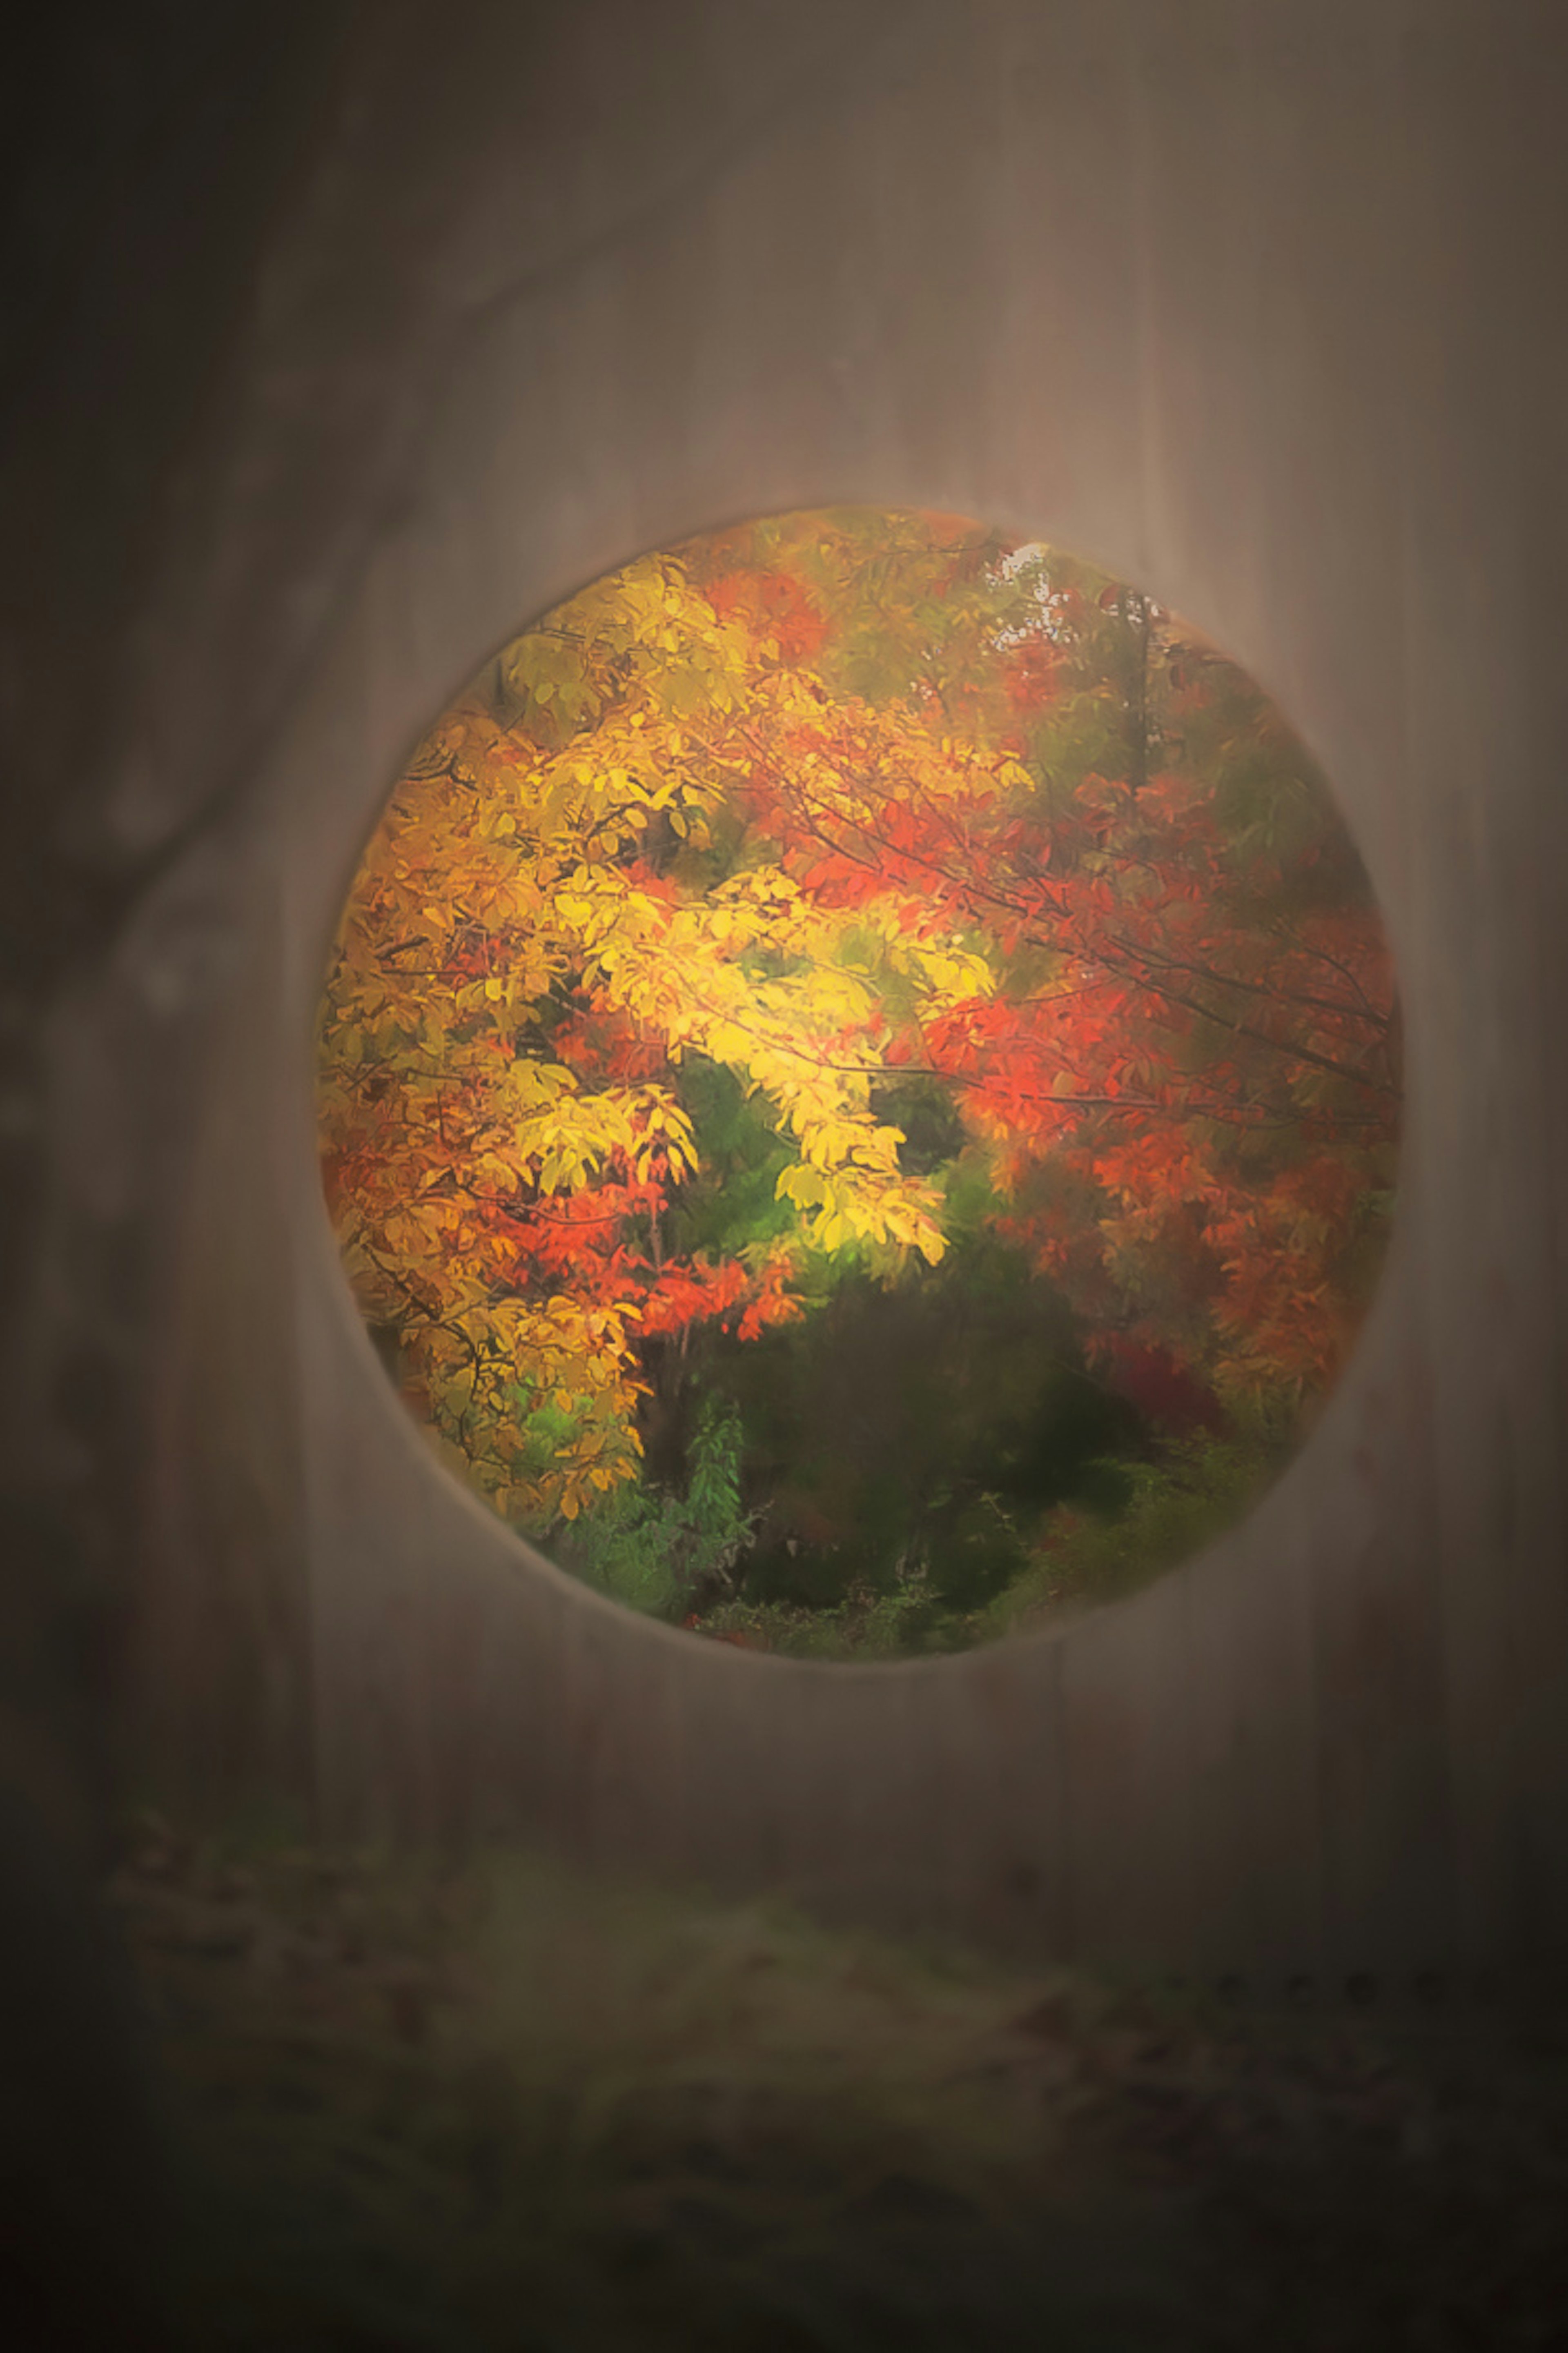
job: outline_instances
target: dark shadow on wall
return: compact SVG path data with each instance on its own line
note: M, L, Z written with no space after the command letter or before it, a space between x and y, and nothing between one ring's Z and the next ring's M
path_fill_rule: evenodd
M0 116L0 512L7 569L0 753L0 1319L6 1335L0 1493L0 2211L5 2212L5 2333L16 2346L167 2345L157 2309L161 2215L153 2084L126 1963L99 1908L95 1883L116 1842L115 1677L129 1619L143 1460L134 1336L154 1269L132 1208L109 1208L90 1258L39 1274L53 1248L52 1051L77 993L96 973L167 847L127 839L104 819L117 732L154 649L137 639L146 579L186 515L181 469L223 375L232 332L250 300L268 226L332 96L354 8L322 0L225 6L156 0L150 5L32 10L12 28Z

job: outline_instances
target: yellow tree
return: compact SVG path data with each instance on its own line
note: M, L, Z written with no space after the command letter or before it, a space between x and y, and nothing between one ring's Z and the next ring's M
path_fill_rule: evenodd
M987 994L993 976L980 947L896 889L840 908L822 905L755 841L735 860L733 795L769 746L829 791L839 789L847 718L756 621L721 615L675 556L657 555L597 585L518 640L420 745L366 857L342 923L320 1026L320 1095L327 1184L351 1276L370 1322L396 1339L406 1381L446 1445L505 1507L534 1522L571 1516L638 1468L639 1333L725 1312L759 1323L792 1312L789 1278L806 1254L859 1248L890 1271L913 1252L933 1262L944 1248L935 1188L900 1166L901 1130L876 1116L873 1085L887 1075L888 1004L927 1020ZM657 1234L670 1192L698 1172L698 1148L676 1076L692 1055L731 1069L765 1103L792 1151L775 1188L789 1225L722 1263L663 1260ZM847 714L851 740L893 788L899 776L947 797L990 780L955 744L869 710ZM583 1016L598 1026L596 1051L582 1053Z

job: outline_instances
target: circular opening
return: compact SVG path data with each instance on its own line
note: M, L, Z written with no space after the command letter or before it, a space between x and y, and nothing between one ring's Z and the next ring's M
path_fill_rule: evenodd
M320 1020L319 1106L326 1189L352 1285L389 1372L446 1462L565 1567L627 1604L731 1642L821 1657L886 1657L969 1646L1122 1594L1188 1556L1247 1508L1298 1444L1342 1363L1381 1261L1392 1209L1399 1099L1397 1019L1388 952L1364 871L1312 760L1255 683L1146 594L1063 554L952 516L855 509L773 516L645 556L592 585L501 649L419 744L368 848L343 916Z

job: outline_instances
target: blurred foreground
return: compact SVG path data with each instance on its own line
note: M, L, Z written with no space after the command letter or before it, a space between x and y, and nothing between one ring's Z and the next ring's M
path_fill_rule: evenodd
M149 1821L114 1884L166 2075L165 2123L176 2177L175 2302L192 2347L592 2353L1026 2348L1525 2348L1568 2344L1568 2019L1462 2004L1434 1982L1396 2012L1356 2006L1267 2011L1210 1994L1139 1992L1079 1975L1040 1978L811 1926L785 1909L658 1894L508 1854L452 1870L347 1854L196 1845Z

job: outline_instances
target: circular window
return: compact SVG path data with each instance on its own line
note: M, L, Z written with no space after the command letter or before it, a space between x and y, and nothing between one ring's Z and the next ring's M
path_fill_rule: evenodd
M392 1377L444 1461L564 1567L622 1602L711 1637L813 1657L887 1657L969 1646L1123 1593L1192 1552L1245 1509L1296 1448L1343 1361L1381 1261L1392 1208L1399 1103L1398 1028L1389 958L1365 873L1310 757L1254 682L1148 596L1058 552L948 515L851 509L771 517L643 557L588 587L500 650L419 745L368 848L343 917L320 1021L318 1099L327 1194L353 1289Z

